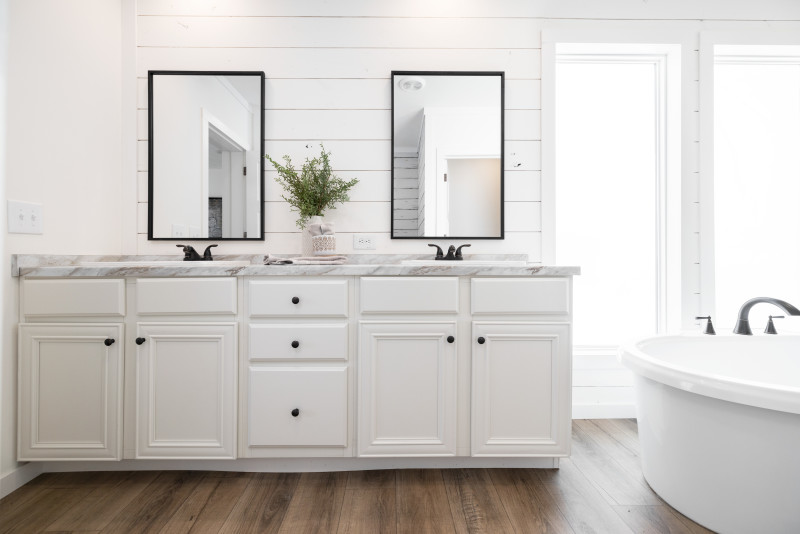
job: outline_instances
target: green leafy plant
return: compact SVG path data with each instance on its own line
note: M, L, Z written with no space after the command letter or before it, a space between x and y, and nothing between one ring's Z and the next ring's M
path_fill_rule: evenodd
M357 178L347 181L333 175L329 159L330 153L325 151L321 144L321 153L319 157L307 158L299 173L293 166L290 156L283 155L284 166L266 155L266 159L273 165L278 172L276 180L283 188L285 193L282 197L300 216L295 223L301 229L305 227L312 216L323 216L326 210L338 204L349 200L348 191L359 182Z

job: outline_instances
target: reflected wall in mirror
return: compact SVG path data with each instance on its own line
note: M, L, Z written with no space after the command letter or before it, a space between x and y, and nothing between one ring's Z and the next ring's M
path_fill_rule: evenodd
M442 237L468 239L502 239L504 235L503 204L504 72L450 72L392 71L392 238L425 238Z
M152 240L165 239L264 240L264 185L263 176L264 146L264 72L190 71L149 71L148 76L149 116L149 175L148 238Z

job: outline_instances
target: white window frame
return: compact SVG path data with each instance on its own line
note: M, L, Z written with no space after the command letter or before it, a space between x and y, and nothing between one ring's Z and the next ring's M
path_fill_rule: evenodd
M700 296L698 314L716 316L716 305L715 280L714 175L714 83L715 47L719 45L757 45L761 46L780 45L800 46L800 35L792 31L704 31L700 33L699 59L700 105L700 160L699 200L701 208L699 212L699 259L700 267L699 280ZM800 61L797 56L792 55L792 62Z
M695 311L690 298L691 288L681 282L691 266L686 264L694 256L685 249L690 248L692 226L689 220L692 212L685 192L689 190L686 183L693 171L691 155L694 142L692 132L696 99L687 88L692 86L682 80L695 80L695 47L688 38L680 39L667 32L611 31L547 30L542 32L542 254L544 263L556 264L555 226L556 222L555 189L555 75L557 55L574 54L582 60L589 60L583 45L590 44L604 63L615 58L620 62L635 60L653 62L662 74L660 88L666 91L667 105L661 145L672 147L669 151L660 150L658 224L659 250L656 269L658 281L657 308L657 332L662 333L677 332L686 326L690 317L693 325ZM582 347L575 353L598 354L609 353L609 347ZM637 53L632 55L630 45L639 45ZM672 126L677 122L680 128Z

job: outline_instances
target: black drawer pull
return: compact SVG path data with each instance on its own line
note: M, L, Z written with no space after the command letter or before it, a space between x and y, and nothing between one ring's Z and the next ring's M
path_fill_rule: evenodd
M291 300L293 304L298 304L300 301L299 297L295 297L297 296L293 297L292 298Z
M454 343L455 339L454 336L448 336L447 338L447 342L450 343Z
M292 410L291 415L294 417L298 417L300 413L300 410L297 408L296 408Z
M296 340L291 342L291 346L294 348L298 348L300 344L299 341Z
M484 337L478 337L477 342L480 344L484 344L486 340L485 339Z
M111 338L109 338L105 340L104 341L105 346L109 347L113 344L115 343L115 339Z
M146 340L145 338L141 337L137 337L135 341L137 345L142 345Z

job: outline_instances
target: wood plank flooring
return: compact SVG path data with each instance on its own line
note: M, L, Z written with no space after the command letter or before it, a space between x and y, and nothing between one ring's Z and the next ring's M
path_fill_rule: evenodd
M528 534L605 533L611 534L648 533L706 533L711 532L672 509L651 490L640 473L636 420L577 420L573 422L573 457L561 460L560 469L490 469L400 470L322 473L233 473L184 471L60 473L44 474L0 501L0 533L306 533L368 534L381 533L508 533Z

